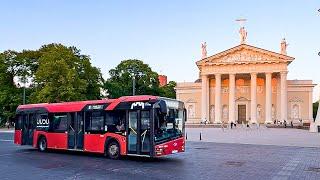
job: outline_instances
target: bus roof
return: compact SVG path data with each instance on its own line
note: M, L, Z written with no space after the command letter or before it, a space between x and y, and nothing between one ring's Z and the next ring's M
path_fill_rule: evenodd
M129 102L142 101L155 100L159 98L156 96L144 95L140 95L138 96L125 96L115 99L94 100L84 101L67 102L57 103L47 103L33 104L19 105L17 109L17 111L21 111L36 108L45 108L47 111L52 112L77 112L82 110L86 105L97 104L109 104L106 109L107 110L114 110L119 103L124 102Z

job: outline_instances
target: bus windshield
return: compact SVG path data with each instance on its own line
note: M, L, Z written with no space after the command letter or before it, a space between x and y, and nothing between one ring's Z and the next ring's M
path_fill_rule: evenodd
M184 117L183 109L169 109L167 114L165 115L161 114L160 112L156 110L155 113L155 123L154 127L155 137L155 143L162 142L167 140L176 139L177 137L181 137L184 131L183 121L184 119L183 115Z

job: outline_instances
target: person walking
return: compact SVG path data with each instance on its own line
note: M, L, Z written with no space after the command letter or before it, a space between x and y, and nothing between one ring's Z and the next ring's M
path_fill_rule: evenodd
M10 123L7 121L5 124L5 125L7 128L8 130L10 127Z
M285 129L287 127L287 123L285 119L284 121L284 125Z

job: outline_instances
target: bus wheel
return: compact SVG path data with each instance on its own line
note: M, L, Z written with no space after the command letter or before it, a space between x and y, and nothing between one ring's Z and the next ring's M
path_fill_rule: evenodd
M118 143L114 141L113 141L109 143L107 147L107 156L112 159L119 159L120 155L120 148Z
M41 137L39 140L38 145L39 150L42 152L46 151L47 149L47 142L45 137Z

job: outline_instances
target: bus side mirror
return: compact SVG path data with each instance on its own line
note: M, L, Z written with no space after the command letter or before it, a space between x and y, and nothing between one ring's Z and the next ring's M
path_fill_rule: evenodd
M166 101L161 100L159 101L156 103L155 102L154 108L159 109L161 114L162 114L166 115L167 113L167 106L165 102Z
M184 122L187 122L187 110L185 109L183 109L183 114Z

